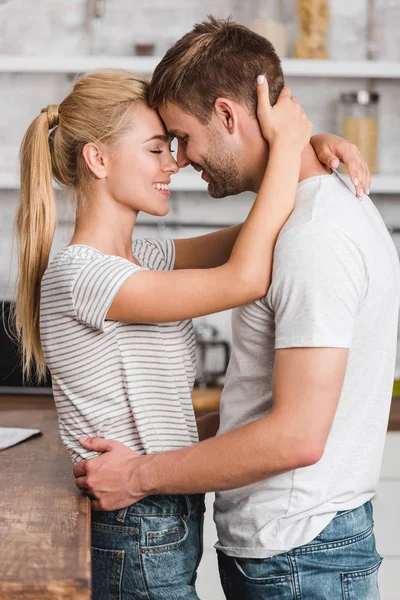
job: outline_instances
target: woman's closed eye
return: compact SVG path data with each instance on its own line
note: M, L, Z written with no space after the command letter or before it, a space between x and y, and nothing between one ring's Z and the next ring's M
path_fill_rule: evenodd
M150 150L151 153L155 153L159 154L163 152L165 150L163 149L159 149L155 150ZM175 149L174 149L170 146L168 149L170 153L174 153L175 151Z

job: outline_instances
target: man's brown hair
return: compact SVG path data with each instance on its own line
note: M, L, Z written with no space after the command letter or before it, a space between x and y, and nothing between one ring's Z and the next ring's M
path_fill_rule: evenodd
M279 58L270 42L265 38L234 22L230 19L218 19L210 15L207 20L195 25L192 31L182 37L169 49L154 71L149 93L150 105L155 108L163 103L172 102L196 117L205 125L210 121L215 100L220 96L243 103L248 107L250 113L256 115L256 77L261 74L265 74L268 81L271 105L275 103L284 84L284 79Z

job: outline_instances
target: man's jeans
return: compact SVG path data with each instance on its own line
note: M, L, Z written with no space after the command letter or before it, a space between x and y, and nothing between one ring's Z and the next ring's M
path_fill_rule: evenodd
M376 550L373 529L372 504L368 502L357 509L339 512L323 531L310 543L292 550L287 553L265 559L241 559L229 557L218 551L218 557L221 580L227 600L379 600L378 579L378 570L382 560Z
M195 588L196 571L202 555L202 533L204 509L204 495L172 496L160 495L148 497L139 502L119 511L92 511L92 600L199 600Z

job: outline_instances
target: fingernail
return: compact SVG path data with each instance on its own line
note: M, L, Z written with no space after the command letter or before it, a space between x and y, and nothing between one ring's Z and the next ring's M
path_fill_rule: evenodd
M354 185L357 186L359 182L358 178L355 178L354 181Z
M257 83L260 84L260 85L265 83L265 76L263 75L259 75L257 78Z
M79 442L84 442L89 439L88 436L80 436L78 439Z
M337 168L339 164L339 161L336 159L335 159L331 161L331 167L333 168Z
M370 193L370 188L368 188L367 191L367 195L371 194Z

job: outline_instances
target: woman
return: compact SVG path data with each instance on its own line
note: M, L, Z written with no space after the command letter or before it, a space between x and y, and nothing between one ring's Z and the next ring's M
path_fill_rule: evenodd
M311 135L311 124L286 87L274 109L269 108L267 83L258 85L260 126L270 146L269 162L259 194L244 225L192 240L131 240L139 211L160 216L168 214L168 182L179 169L171 154L165 129L157 114L147 104L147 81L125 71L113 70L84 75L59 106L49 106L32 122L21 145L21 194L17 220L20 249L20 265L15 316L24 351L24 368L27 375L33 367L40 378L48 365L52 374L54 395L59 417L60 435L74 463L94 455L78 444L79 435L102 436L118 440L140 453L152 453L187 446L199 441L190 397L195 375L195 341L190 318L248 303L265 295L270 283L273 247L278 233L293 209L302 151ZM201 553L202 496L151 496L120 511L92 512L93 598L98 598L197 599L194 584ZM76 228L70 244L47 265L56 224L55 203L52 176L67 190L75 193L77 201Z

